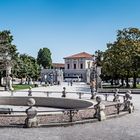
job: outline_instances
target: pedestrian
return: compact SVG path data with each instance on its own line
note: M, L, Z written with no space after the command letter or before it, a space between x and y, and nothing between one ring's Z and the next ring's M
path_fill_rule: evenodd
M73 83L72 78L70 82L70 83L72 87Z

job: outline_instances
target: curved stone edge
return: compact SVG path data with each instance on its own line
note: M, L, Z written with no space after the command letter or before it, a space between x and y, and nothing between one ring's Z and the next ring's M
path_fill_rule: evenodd
M76 109L87 108L93 105L94 104L90 101L78 99L64 98L48 97L33 97L31 98L35 99L36 103L35 106L42 107L48 107L64 109ZM32 97L15 96L14 97L8 96L3 96L1 97L0 98L0 105L10 105L23 106L27 106L27 101Z

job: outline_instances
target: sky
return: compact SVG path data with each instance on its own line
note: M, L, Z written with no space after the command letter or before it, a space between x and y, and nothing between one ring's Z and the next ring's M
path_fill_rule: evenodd
M107 43L115 41L117 32L117 30L125 28L133 27L140 28L140 0L0 0L0 31L6 30L10 30L13 36L14 40L13 42L17 47L19 53L22 54L24 53L32 56L36 58L38 53L39 49L44 47L49 48L52 54L52 59L54 63L59 62L63 63L64 62L63 58L67 56L82 52L86 52L92 54L97 50L105 51L107 49L106 45Z

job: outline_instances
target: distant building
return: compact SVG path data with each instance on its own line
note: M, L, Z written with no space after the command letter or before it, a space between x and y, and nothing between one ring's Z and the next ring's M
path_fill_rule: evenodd
M63 81L63 71L60 69L42 69L41 72L41 81L44 82L51 84L51 85L56 84L61 84Z
M76 81L82 81L88 83L90 83L90 77L91 69L95 63L93 59L93 55L85 52L82 52L80 53L65 57L64 58L65 63L53 63L52 65L52 69L42 69L41 73L41 77L42 81L48 81L50 83L61 83L63 80L64 79L65 81L73 79L71 80Z
M65 70L68 69L77 69L75 70L84 69L91 68L93 65L93 55L89 54L85 52L81 52L83 53L80 53L66 57L64 58L65 62Z
M65 64L63 63L52 63L52 68L55 69L62 69L62 71L65 67Z
M86 83L87 79L87 75L88 69L90 69L93 65L94 64L93 59L93 55L90 54L85 52L80 53L76 54L66 57L64 57L65 63L64 78L66 79L70 78L77 79L81 81L85 81Z

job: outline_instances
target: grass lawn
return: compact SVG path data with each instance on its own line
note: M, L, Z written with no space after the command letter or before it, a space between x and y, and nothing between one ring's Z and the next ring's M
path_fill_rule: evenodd
M12 85L14 89L15 90L28 89L29 89L30 86L33 87L35 86L33 85L21 84L23 85L19 84L15 84L17 85Z
M137 84L137 88L139 88L140 90L140 84Z

